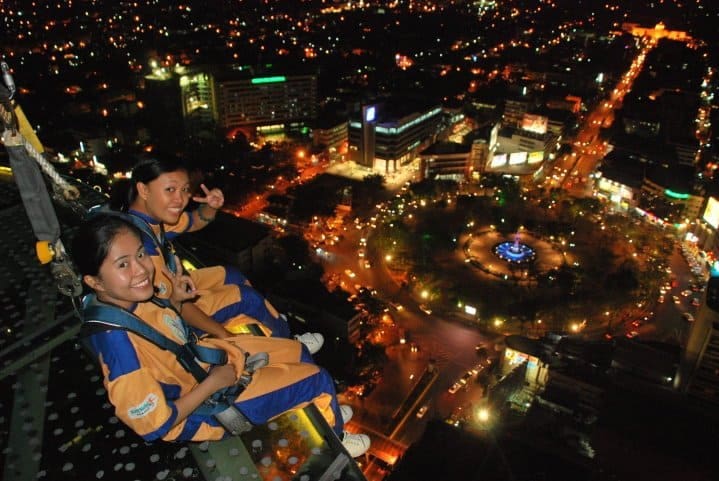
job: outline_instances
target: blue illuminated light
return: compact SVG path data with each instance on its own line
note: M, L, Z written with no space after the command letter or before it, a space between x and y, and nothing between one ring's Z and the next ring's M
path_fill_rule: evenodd
M371 122L375 120L376 112L376 108L375 106L371 106L366 109L365 114L365 121L367 122Z
M528 263L534 260L536 256L535 250L526 244L520 243L516 237L514 241L508 241L500 243L494 246L493 249L494 254L507 262L520 264L523 263Z
M414 126L432 117L441 113L441 108L436 108L414 119L399 127L392 127L378 126L376 130L378 134L393 135L397 135Z
M710 271L710 276L713 277L719 277L719 261L714 261L711 266Z

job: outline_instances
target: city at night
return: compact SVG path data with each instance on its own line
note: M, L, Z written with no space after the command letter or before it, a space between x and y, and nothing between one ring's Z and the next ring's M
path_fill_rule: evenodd
M719 137L718 129L719 5L711 0L624 2L617 0L55 0L1 1L0 164L0 301L0 468L3 480L218 481L478 481L482 480L715 481L719 418Z

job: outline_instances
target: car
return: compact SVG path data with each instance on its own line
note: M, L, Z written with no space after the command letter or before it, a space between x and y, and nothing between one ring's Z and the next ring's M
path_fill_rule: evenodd
M347 269L344 271L347 276L351 278L353 278L357 275L350 269Z
M403 310L403 306L401 304L394 302L390 302L388 303L394 310L398 311L402 311Z
M639 327L643 324L642 320L635 320L630 324L634 327Z
M639 334L638 331L631 331L626 333L626 337L630 339L636 338Z
M455 382L448 390L449 393L451 394L455 394L462 386L462 384L458 381L459 382Z
M664 303L665 299L664 295L660 295L658 299L658 303Z
M479 344L475 346L475 351L478 357L487 357L488 355L488 348L481 344Z
M672 296L672 297L675 304L680 304L681 301L679 297L675 295Z
M420 304L419 307L419 309L423 312L428 315L430 315L432 314L432 310L425 304Z
M471 371L467 371L462 377L459 381L462 385L466 385L471 378L473 374Z
M693 292L690 289L686 289L681 292L681 294L683 297L687 297Z
M420 419L425 415L428 410L428 407L430 407L426 404L419 408L419 409L416 414L416 416L419 420Z
M686 312L682 314L682 317L688 322L694 322L695 319L691 313Z
M694 297L691 302L692 306L699 307L701 303L700 299L696 297Z
M469 371L472 375L476 375L483 371L485 369L485 365L483 363L479 363Z

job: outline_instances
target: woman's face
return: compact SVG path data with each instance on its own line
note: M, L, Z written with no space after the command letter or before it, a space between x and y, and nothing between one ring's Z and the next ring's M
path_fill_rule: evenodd
M183 169L174 172L164 173L152 181L146 184L141 182L137 182L138 198L144 208L140 209L153 218L166 224L173 225L177 223L191 196L188 174Z
M151 298L154 292L153 283L154 268L150 256L145 254L143 246L138 236L127 228L118 232L112 240L106 257L101 265L97 276L85 276L85 281L96 293L100 300L117 305L124 308L130 308L134 303L146 301Z

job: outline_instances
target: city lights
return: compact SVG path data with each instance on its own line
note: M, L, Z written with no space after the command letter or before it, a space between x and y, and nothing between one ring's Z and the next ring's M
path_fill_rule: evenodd
M719 387L711 354L719 344L713 325L719 309L719 182L716 68L719 37L711 27L719 14L718 2L580 2L423 1L219 2L212 8L197 0L179 2L1 2L4 58L17 85L7 105L29 105L34 118L24 130L47 142L43 155L59 176L76 182L90 197L77 206L59 203L63 229L73 229L95 198L114 200L137 160L171 153L187 164L193 198L188 208L206 212L200 186L224 190L224 203L213 224L182 221L165 231L187 273L216 265L235 266L286 316L291 337L310 328L322 331L326 346L312 362L332 372L341 404L351 405L356 416L345 429L371 432L371 449L354 463L343 454L324 477L379 481L417 460L446 459L455 479L492 478L483 468L526 462L534 473L578 479L628 478L634 473L671 473L679 465L692 480L712 471L711 431ZM163 448L126 437L120 415L98 436L109 390L68 341L73 332L47 328L74 314L43 281L57 273L26 260L36 222L7 162L0 169L4 198L5 315L0 331L6 376L19 378L0 405L0 423L10 431L6 471L17 470L30 435L34 456L24 477L81 478L163 477L233 478L239 453L250 477L292 479L321 473L337 450L331 424L314 415L256 428L251 440L231 437L232 449ZM133 400L131 411L163 413L177 401L175 389L158 390L169 402ZM469 438L478 458L455 461L444 449ZM41 396L26 410L7 409L22 401L22 388ZM652 431L684 434L663 436L661 449L645 441ZM226 314L201 299L196 307L216 316ZM42 411L35 406L61 406L74 416ZM37 306L48 321L31 323ZM179 426L169 432L186 434L197 426ZM52 172L44 171L43 182L54 183ZM450 443L425 442L455 435ZM251 334L245 324L232 331Z

